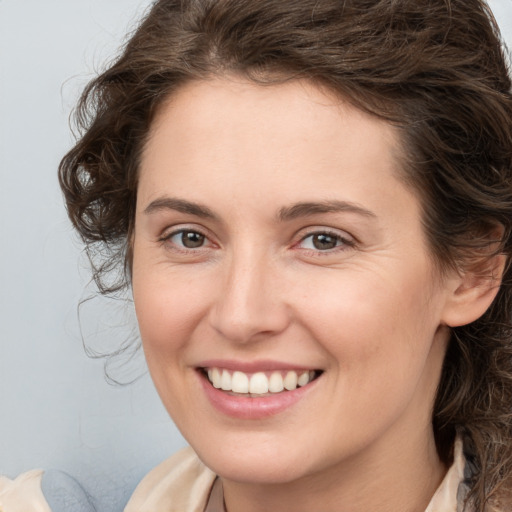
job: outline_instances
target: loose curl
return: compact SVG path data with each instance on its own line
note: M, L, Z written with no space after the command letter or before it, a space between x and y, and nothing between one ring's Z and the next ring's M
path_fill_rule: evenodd
M477 267L497 254L505 254L509 263L512 250L512 103L511 82L500 34L489 7L478 0L161 0L155 3L114 64L86 87L76 110L76 120L81 138L60 163L59 176L70 219L86 244L98 288L104 295L118 292L130 286L131 248L140 157L154 116L164 101L185 82L233 73L264 85L300 77L327 87L358 107L395 125L402 137L402 180L416 192L423 206L423 223L438 269ZM474 323L453 329L433 410L433 424L438 451L443 461L449 464L454 435L464 435L468 458L474 470L468 500L477 512L492 502L497 506L512 477L512 267L507 264L498 295L489 310Z

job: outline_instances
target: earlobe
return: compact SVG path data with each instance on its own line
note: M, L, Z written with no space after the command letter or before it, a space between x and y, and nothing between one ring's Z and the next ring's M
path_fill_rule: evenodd
M505 255L499 254L486 259L479 264L474 266L469 270L464 271L450 281L451 290L448 290L448 295L442 319L443 324L453 328L471 323L481 317L487 310L495 299L500 287L507 259Z

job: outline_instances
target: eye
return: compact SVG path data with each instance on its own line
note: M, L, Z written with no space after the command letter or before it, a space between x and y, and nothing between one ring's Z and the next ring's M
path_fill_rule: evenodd
M169 242L179 248L187 249L191 250L200 248L205 246L207 242L206 236L201 233L197 231L184 229L179 231L171 233L170 235L164 237L163 240Z
M318 251L322 251L324 252L347 246L352 247L355 243L349 239L342 236L340 234L328 232L315 232L317 233L312 233L304 237L299 243L300 248L308 250Z

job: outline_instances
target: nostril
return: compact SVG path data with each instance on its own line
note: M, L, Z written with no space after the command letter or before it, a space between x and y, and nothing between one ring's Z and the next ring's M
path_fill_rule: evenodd
M281 308L277 305L259 305L237 304L231 306L225 303L215 308L211 311L209 320L210 324L214 330L227 340L241 344L249 343L264 340L281 333L286 329L289 324L289 318L285 308Z

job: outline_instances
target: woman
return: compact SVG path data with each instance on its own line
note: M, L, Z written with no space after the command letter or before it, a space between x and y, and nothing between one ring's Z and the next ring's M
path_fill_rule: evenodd
M182 452L150 473L135 492L125 511L389 511L511 510L510 481L512 474L512 373L510 261L512 246L512 91L497 28L486 5L478 0L345 0L182 0L157 0L116 63L87 87L77 111L82 137L61 163L60 178L71 220L87 244L100 292L108 294L131 286L146 359L162 401L194 451Z

